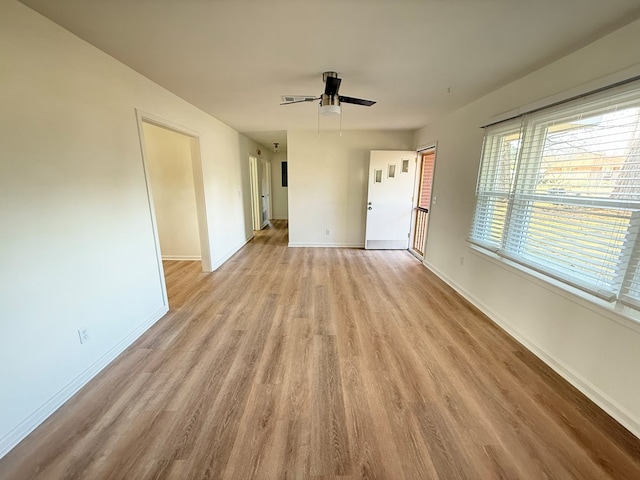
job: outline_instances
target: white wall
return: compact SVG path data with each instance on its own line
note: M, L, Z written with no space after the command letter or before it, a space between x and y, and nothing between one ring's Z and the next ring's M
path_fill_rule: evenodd
M184 260L200 260L201 254L191 149L191 137L144 122L143 126L145 149L145 157L151 189L160 246L163 259Z
M287 138L289 185L289 246L339 246L364 247L369 150L412 150L413 134L407 131L344 131L341 138L335 130L324 130L319 137L316 131L288 131Z
M288 219L288 187L282 187L282 179L281 164L283 161L287 161L287 153L279 152L272 155L272 160L271 164L272 172L272 219Z
M640 436L640 325L548 284L470 249L465 240L469 229L474 207L474 192L483 133L479 127L494 116L558 94L565 96L622 78L640 74L640 64L637 49L630 46L640 44L640 21L636 21L588 46L478 100L415 133L415 147L438 141L433 195L437 197L437 205L432 205L425 263L593 399L636 434ZM464 265L460 265L460 257L464 257Z
M216 267L251 237L248 156L258 145L14 0L0 1L0 57L3 61L0 94L0 270L0 456L6 452L166 311L146 188L135 109L141 109L199 134L212 265ZM89 328L90 342L80 345L77 332L80 327Z

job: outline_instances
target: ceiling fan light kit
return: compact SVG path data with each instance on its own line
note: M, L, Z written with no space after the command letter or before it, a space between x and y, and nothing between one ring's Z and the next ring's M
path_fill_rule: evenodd
M320 111L320 114L326 116L336 115L341 113L341 107L338 105L324 105L319 107Z
M341 114L340 98L336 95L331 96L326 94L322 94L320 101L319 111L321 115L332 115Z

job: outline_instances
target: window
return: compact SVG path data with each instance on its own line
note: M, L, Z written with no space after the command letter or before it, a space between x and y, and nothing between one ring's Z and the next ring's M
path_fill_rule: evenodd
M527 114L512 120L491 126L486 129L476 193L476 208L470 235L470 242L506 258L612 302L617 300L640 310L640 242L638 234L640 227L640 86L636 83L588 96L554 107Z

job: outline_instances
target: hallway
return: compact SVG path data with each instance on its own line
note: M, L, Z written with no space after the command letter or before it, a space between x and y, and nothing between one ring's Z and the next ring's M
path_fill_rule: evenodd
M213 274L200 273L200 262L165 262L171 311L23 442L0 461L0 479L78 479L326 479L330 478L435 479L640 478L640 442L449 288L406 251L368 251L356 249L287 248L287 221L275 221Z

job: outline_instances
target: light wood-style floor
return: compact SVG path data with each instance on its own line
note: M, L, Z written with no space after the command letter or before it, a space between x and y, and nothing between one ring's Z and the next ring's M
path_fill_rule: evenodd
M385 479L640 479L640 442L452 291L405 251L286 248L286 223L275 222L213 274L202 274L197 262L166 262L171 312L0 462L0 478L7 479L338 479L374 478Z

